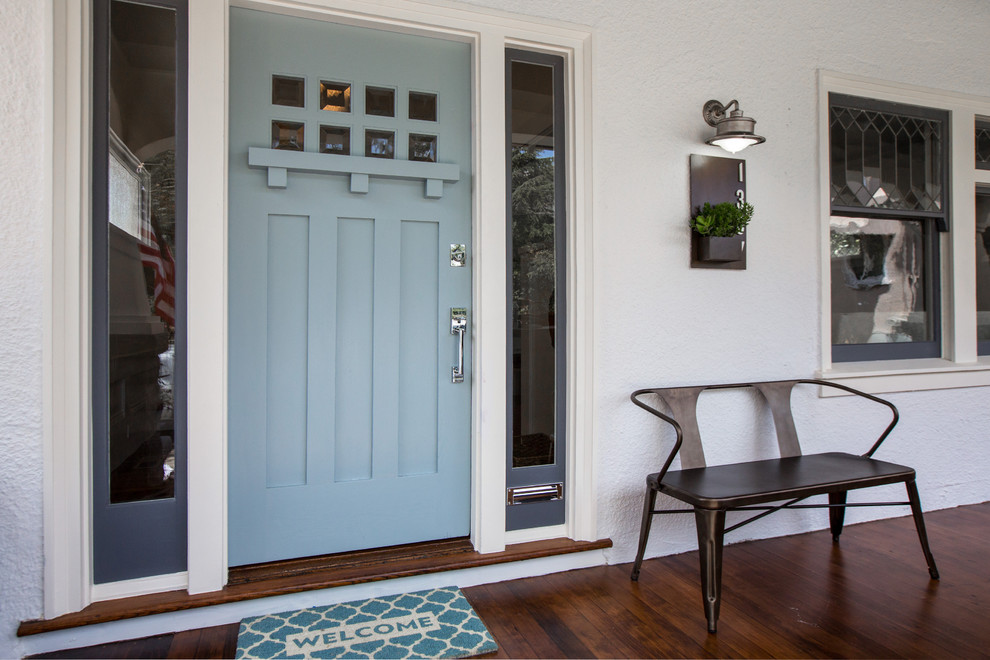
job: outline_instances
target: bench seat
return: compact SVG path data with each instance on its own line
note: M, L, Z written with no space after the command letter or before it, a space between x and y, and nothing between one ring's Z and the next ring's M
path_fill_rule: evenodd
M840 452L831 452L672 471L668 471L659 482L660 472L649 475L648 484L663 493L696 507L709 509L732 508L788 499L915 480L915 471L911 468L866 457Z
M891 402L842 384L814 379L642 389L631 394L632 402L670 425L677 437L660 471L648 475L639 544L630 579L638 581L653 518L657 515L694 513L698 537L703 604L709 632L715 634L720 605L722 552L725 534L783 508L829 508L829 524L834 542L838 542L843 527L844 513L847 506L910 506L931 579L940 578L928 543L914 469L872 458L899 420L897 409ZM791 409L792 390L799 384L836 388L887 407L892 417L886 428L862 456L837 451L803 455ZM697 415L698 397L707 390L750 389L759 391L772 414L780 458L707 466ZM846 503L848 491L903 482L907 492L907 502ZM692 509L655 508L659 494L690 504ZM726 528L727 511L758 511L753 516ZM816 495L827 495L828 503L796 503ZM654 396L669 408L669 414L645 400ZM681 470L670 470L675 456L680 458Z

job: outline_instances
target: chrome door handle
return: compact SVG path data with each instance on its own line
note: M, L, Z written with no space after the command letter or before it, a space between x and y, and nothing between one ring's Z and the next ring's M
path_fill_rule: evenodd
M464 381L464 338L467 325L467 312L466 308L451 308L450 316L451 324L451 335L458 335L458 339L457 364L451 369L451 379L452 383L460 383Z

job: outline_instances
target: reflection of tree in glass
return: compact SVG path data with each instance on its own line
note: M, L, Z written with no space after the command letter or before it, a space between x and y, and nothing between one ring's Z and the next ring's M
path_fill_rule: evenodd
M517 322L521 315L554 314L553 298L555 267L554 236L554 162L552 150L532 145L512 147L511 189L513 262L513 315Z
M148 159L144 164L149 173L151 181L150 200L151 214L154 219L156 231L160 233L157 240L166 242L170 249L175 250L175 153L173 149L167 149Z
M832 258L847 257L859 254L860 250L859 240L857 235L837 231L833 229L830 234L831 252Z

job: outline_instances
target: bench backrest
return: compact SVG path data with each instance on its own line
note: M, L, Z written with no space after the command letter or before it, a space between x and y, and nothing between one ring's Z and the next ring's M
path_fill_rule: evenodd
M672 416L682 428L682 443L679 454L682 468L687 469L706 466L705 458L697 415L697 404L699 396L703 391L711 389L731 389L751 387L760 391L770 408L773 418L781 457L797 456L802 454L790 405L792 389L800 381L792 380L741 384L668 388L652 390L662 397L672 411Z

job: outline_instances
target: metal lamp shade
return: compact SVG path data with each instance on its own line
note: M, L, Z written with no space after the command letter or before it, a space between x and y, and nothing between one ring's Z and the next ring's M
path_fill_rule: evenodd
M706 140L707 144L716 145L731 153L735 153L749 146L765 142L765 138L754 133L755 120L742 115L742 111L734 110L730 115L716 122L716 135Z

